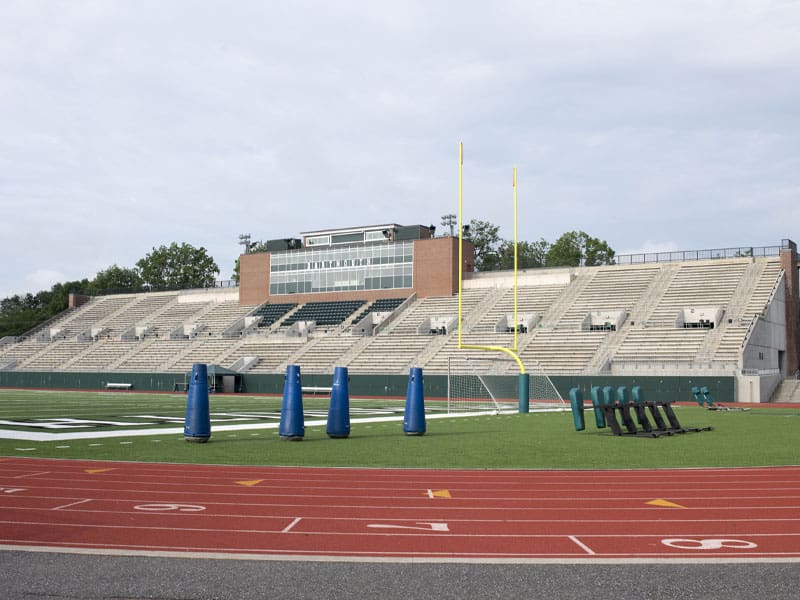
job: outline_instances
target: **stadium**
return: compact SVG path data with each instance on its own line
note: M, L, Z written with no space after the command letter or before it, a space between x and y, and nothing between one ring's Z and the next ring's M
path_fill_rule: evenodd
M402 2L117 2L4 2L0 99L2 104L0 342L0 598L120 599L531 598L562 599L795 600L800 589L800 278L794 227L800 220L797 72L800 68L800 3L757 0L730 2ZM463 144L459 144L458 209L455 205L455 140L470 145L465 185ZM517 211L517 166L521 169L522 216Z
M473 246L459 236L435 236L433 227L384 224L307 232L266 243L267 251L241 254L239 286L225 282L211 288L86 296L72 293L68 310L24 335L0 340L0 545L9 574L1 588L8 597L60 594L65 597L207 597L263 598L263 588L242 588L242 576L303 597L411 595L409 584L440 597L521 597L549 582L548 597L585 597L575 578L642 581L631 598L664 579L720 594L733 587L752 596L793 597L798 555L796 420L798 395L798 265L796 244L621 256L611 265L476 273ZM603 406L606 421L624 414L627 390L645 391L652 416L674 404L681 420L650 434L601 425L573 430L569 415L590 414L599 388L620 393L618 406ZM345 368L351 399L345 426L332 432L336 380ZM425 406L412 432L406 428L414 380L417 404ZM292 429L284 429L290 390L301 403ZM205 431L196 431L198 394L210 410ZM697 407L697 389L707 390L714 400ZM291 388L290 373L302 374L302 390ZM452 585L455 572L479 582ZM576 389L593 404L575 405ZM521 382L523 369L531 384L523 396Z
M447 396L447 375L455 368L512 379L519 366L503 354L488 362L486 352L459 346L516 347L526 370L548 376L563 398L573 386L587 390L601 380L612 385L643 386L654 399L691 400L691 387L706 386L720 402L755 403L799 401L800 335L797 247L789 238L771 247L748 247L618 256L614 265L474 273L472 244L455 236L436 236L434 227L387 224L312 231L266 243L267 251L241 254L239 285L187 290L96 296L70 295L70 309L24 335L0 339L0 387L181 391L193 364L207 363L213 392L281 393L286 366L299 365L308 388L329 386L334 367L347 367L353 394L403 397L410 367L420 367L425 373L426 396Z

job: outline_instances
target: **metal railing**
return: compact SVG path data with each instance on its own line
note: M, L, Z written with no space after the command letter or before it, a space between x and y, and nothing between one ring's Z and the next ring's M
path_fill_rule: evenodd
M740 373L744 376L760 376L779 375L781 374L780 369L776 368L771 369L741 369Z
M100 290L90 289L71 289L69 293L75 293L90 296L101 296L121 294L136 294L150 292L175 291L229 288L239 288L239 283L237 280L230 279L226 280L217 280L202 287L192 286L167 286L159 287L146 285L133 289L104 289Z
M678 262L735 258L768 257L779 256L782 249L789 248L795 243L790 240L782 240L782 245L754 247L755 246L683 251L675 251L619 255L615 256L615 265L628 265L667 262Z

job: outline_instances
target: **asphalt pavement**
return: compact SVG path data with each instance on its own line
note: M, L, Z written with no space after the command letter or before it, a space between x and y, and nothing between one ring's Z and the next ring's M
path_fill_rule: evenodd
M7 600L97 600L155 599L160 600L242 600L274 598L323 600L360 598L453 600L512 598L584 599L609 598L616 600L667 599L736 600L740 599L795 600L800 597L800 566L799 562L610 564L502 564L399 562L335 562L111 556L15 551L0 551L0 598Z

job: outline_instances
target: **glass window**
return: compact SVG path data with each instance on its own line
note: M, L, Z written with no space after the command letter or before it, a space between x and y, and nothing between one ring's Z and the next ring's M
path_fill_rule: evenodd
M354 233L338 234L331 236L331 243L336 244L362 242L364 241L364 232L358 232Z
M413 241L330 248L307 248L272 254L271 267L270 295L276 295L291 293L313 293L331 291L405 288L413 286Z
M320 236L315 236L309 237L305 239L305 245L309 246L330 245L330 235L324 235Z

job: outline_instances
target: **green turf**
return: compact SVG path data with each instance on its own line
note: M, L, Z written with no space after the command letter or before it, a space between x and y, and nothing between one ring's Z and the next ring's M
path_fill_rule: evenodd
M757 407L745 412L708 411L695 406L679 406L675 410L684 426L714 426L714 431L658 438L616 437L594 427L590 412L586 414L587 430L575 433L570 413L540 413L441 419L428 418L425 436L403 436L401 422L357 423L354 416L349 439L328 439L324 426L307 426L303 442L282 441L274 430L215 431L212 424L212 439L206 444L186 443L182 434L168 433L144 437L119 437L46 442L0 439L0 455L187 463L385 467L589 469L787 465L800 463L797 442L800 425L800 409ZM133 416L158 415L182 419L185 408L185 395L165 394L17 391L0 389L0 420L26 420L63 417L131 421ZM211 397L211 413L279 413L281 399L239 395ZM361 410L387 406L402 414L402 402L363 402L353 399L350 407ZM304 406L325 412L328 400L305 398ZM0 429L25 429L1 424ZM176 427L175 421L158 427Z

